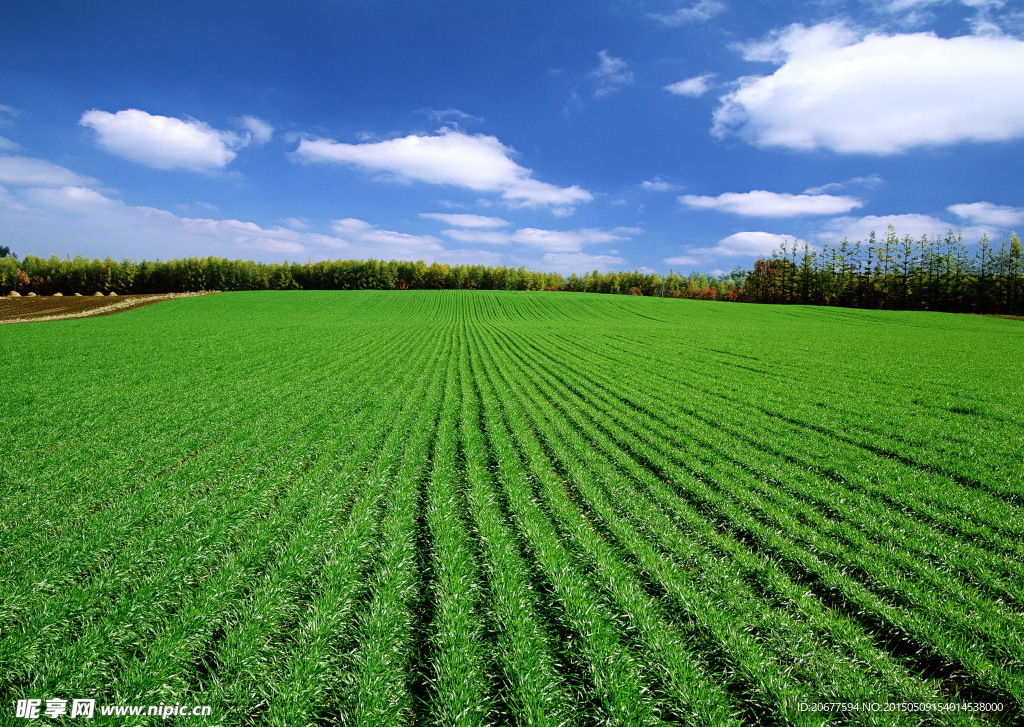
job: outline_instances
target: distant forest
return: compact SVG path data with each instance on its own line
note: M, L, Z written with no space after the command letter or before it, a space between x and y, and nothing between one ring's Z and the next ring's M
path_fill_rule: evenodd
M872 232L867 240L832 245L785 242L769 257L758 260L750 271L739 268L717 277L701 273L592 272L568 275L512 267L375 260L265 263L210 257L149 261L25 256L21 261L5 247L0 247L0 293L39 294L156 293L204 290L377 289L382 290L441 289L536 290L605 293L762 303L792 303L882 309L926 310L1024 315L1024 258L1020 239L1014 234L994 246L986 237L969 247L957 232L941 238L899 238L891 226L881 240Z

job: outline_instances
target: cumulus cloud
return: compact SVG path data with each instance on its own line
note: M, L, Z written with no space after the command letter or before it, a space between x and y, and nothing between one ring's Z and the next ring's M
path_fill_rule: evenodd
M816 214L841 214L863 205L862 201L853 197L822 194L813 195L803 194L798 195L778 193L761 190L756 190L745 193L726 193L716 196L686 195L679 197L680 202L693 209L714 210L747 216L772 217L786 217Z
M599 59L599 66L590 74L596 85L595 97L599 98L613 94L622 88L634 82L634 74L627 69L627 64L624 59L611 56L607 51L603 50L598 53Z
M458 227L484 229L504 227L510 224L507 220L497 217L472 214L446 213L420 213L420 217L428 218L437 220L449 225Z
M0 183L28 187L60 187L69 186L78 187L91 186L97 184L97 180L77 174L65 168L40 159L22 156L4 155L0 157Z
M698 97L710 90L710 80L716 75L712 73L706 73L699 76L689 78L663 87L664 89L675 95L690 97Z
M691 23L705 22L725 11L728 7L719 0L699 0L691 6L680 8L668 14L653 13L652 16L668 26L679 26Z
M972 223L984 225L990 225L1003 228L1010 228L1024 224L1024 208L999 205L987 202L953 204L946 209L959 217Z
M534 179L531 172L511 159L513 151L493 136L471 135L452 129L442 129L434 135L414 135L383 141L355 144L342 143L327 139L302 139L294 155L302 161L351 164L372 171L387 173L402 181L420 181L433 184L457 186L480 192L500 193L505 202L516 206L533 207L571 208L575 204L592 200L594 195L578 186L560 187Z
M128 109L112 113L94 109L83 113L79 123L96 131L98 145L116 155L158 169L182 169L194 171L210 171L223 168L235 158L236 150L254 141L267 140L272 132L268 125L252 117L244 117L243 124L249 132L245 135L215 129L202 121L154 115L138 109Z
M1002 141L1024 137L1024 41L1004 36L969 36L942 38L930 33L899 34L861 33L842 23L832 22L809 27L794 25L744 49L746 59L776 63L780 67L770 76L749 76L740 79L715 112L712 132L718 139L733 133L757 146L805 150L826 149L844 153L895 154L912 148L965 142Z

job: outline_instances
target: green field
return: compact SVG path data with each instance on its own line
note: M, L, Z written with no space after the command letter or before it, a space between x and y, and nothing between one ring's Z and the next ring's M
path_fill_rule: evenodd
M0 724L39 724L15 716L15 700L95 698L100 705L211 705L209 718L67 718L65 724L344 725L813 725L1020 724L1024 692L1024 322L981 317L575 294L446 291L235 293L177 300L106 318L0 326L4 379L0 420ZM935 711L810 710L821 702L908 704Z

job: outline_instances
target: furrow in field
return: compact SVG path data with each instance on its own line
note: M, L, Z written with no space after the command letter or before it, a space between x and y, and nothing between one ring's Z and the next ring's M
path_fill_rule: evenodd
M422 357L413 358L406 372L410 377L395 387L403 403L373 464L361 477L365 484L345 531L340 534L341 546L325 567L318 583L318 589L285 648L289 657L269 687L268 708L262 717L266 723L281 726L341 713L344 719L362 722L363 710L380 704L358 702L370 686L381 687L384 706L402 711L405 685L401 669L406 666L409 643L403 643L402 630L409 618L407 599L413 597L407 587L415 554L407 556L409 534L402 535L402 520L416 504L417 492L398 478L403 466L415 466L416 456L407 456L406 441L422 424L422 403L429 377L411 377L430 370L430 360L439 350L435 342L426 342ZM362 638L393 639L382 647L393 652L374 660L365 659L367 644ZM387 606L375 621L368 604ZM370 599L361 605L359 598ZM387 570L381 570L381 558Z
M942 606L941 604L931 604L936 611L930 619L925 618L923 623L918 624L918 619L913 622L921 627L910 631L917 633L919 638L927 634L926 642L936 644L942 644L949 654L955 653L960 660L966 660L965 664L973 664L972 672L978 677L986 677L989 673L989 663L984 657L979 658L975 653L976 645L972 651L965 642L959 642L955 639L946 637L944 633L944 626L948 628L948 620L952 615ZM1010 652L1004 652L1012 656L1015 652L1012 637L1008 638L1005 634L989 633L989 640L1005 643ZM1012 683L1012 671L996 678L996 682L1002 685L999 690L1005 691L1006 686ZM714 478L718 481L732 483L738 473L728 472L722 476ZM672 465L658 465L654 468L665 476L672 473ZM702 471L714 466L716 462L710 461L698 464L697 472ZM893 608L885 608L878 612L883 621L892 612ZM915 584L903 582L897 585L903 589L912 591ZM684 481L689 473L684 471L672 477L679 477ZM974 626L973 630L983 626L976 622L972 624L966 622L965 627ZM876 573L876 577L885 577L885 573ZM657 445L659 440L655 438L652 444ZM874 596L877 612L878 601ZM713 470L709 475L714 476ZM928 627L929 622L934 625ZM597 395L596 389L593 395Z
M498 495L496 478L497 456L486 439L481 384L470 361L481 355L480 343L472 334L473 324L463 328L468 343L466 356L460 363L461 410L459 438L465 457L466 494L471 516L470 527L480 545L481 560L498 650L494 661L501 684L500 699L509 708L507 719L518 725L533 727L558 727L581 724L577 701L556 652L553 635L545 625L538 596L532 585L511 523L504 515Z
M321 572L342 546L345 536L351 533L350 513L354 502L368 495L357 483L387 435L401 401L396 397L381 402L381 409L358 423L365 433L354 448L334 449L339 445L331 441L330 430L307 430L306 446L316 446L320 452L319 465L304 476L301 485L309 501L288 526L289 539L254 580L247 594L236 598L218 588L208 588L194 599L196 620L216 618L223 637L206 644L202 653L182 642L203 631L199 628L180 629L170 625L161 636L167 643L155 653L188 654L193 657L192 670L181 667L178 674L166 671L167 662L152 664L146 658L119 680L128 693L143 694L145 686L165 692L176 680L193 693L158 694L161 701L185 701L210 703L217 714L229 719L248 719L267 709L268 685L279 679L284 657L284 635L297 624L317 589Z
M60 585L70 578L79 583L89 577L83 573L96 572L110 556L126 546L141 528L165 523L186 502L202 507L204 501L212 500L210 489L218 481L233 477L239 456L232 453L248 450L263 439L274 435L280 428L280 410L245 415L248 427L216 427L214 431L225 432L214 440L198 445L176 462L146 476L136 471L98 467L79 470L68 479L82 492L81 506L86 508L79 518L54 525L49 516L40 529L47 539L39 535L18 546L19 557L36 565L30 571L22 569L7 582L14 584L20 579ZM148 442L148 434L136 431L125 440L126 444ZM312 386L319 387L330 378L309 379L300 375L296 378ZM193 478L196 483L188 487L177 487L174 482ZM178 489L178 497L167 498L168 486ZM92 546L84 550L77 545L79 539L87 540ZM75 537L56 537L65 531ZM198 469L202 471L202 477L191 475ZM66 575L58 575L53 569L61 569ZM31 527L34 522L28 521L24 526ZM337 412L338 420L345 417Z
M524 408L508 401L505 413L513 424L514 436L528 462L530 471L541 483L540 510L549 510L556 530L572 543L585 562L592 564L592 578L580 573L609 605L616 623L623 624L643 656L645 677L660 685L680 721L686 724L738 724L725 689L711 673L710 669L694 652L690 636L667 620L659 603L646 593L642 584L606 541L606 533L585 518L564 486L560 462L552 456L552 448L560 448L561 443L548 422L533 415L537 409L546 409L547 397L560 395L558 391L540 391L534 384L540 372L534 368L528 377L515 364L514 341L501 346L500 334L494 333L495 369L502 391L514 391L532 403Z
M182 521L148 534L150 541L161 544L157 550L151 545L142 547L139 554L129 557L131 551L127 551L120 560L121 567L111 566L97 576L93 588L98 594L94 597L87 594L77 600L87 607L103 609L103 602L110 603L100 593L119 593L118 601L133 607L131 622L141 618L140 609L154 614L158 620L167 609L176 610L176 604L196 582L207 578L205 562L212 573L225 570L217 560L226 556L231 559L243 525L247 520L261 525L268 513L273 516L277 507L276 499L290 487L289 481L295 477L278 468L282 465L266 467L259 456L251 460L255 452L249 452L245 472L232 471L232 475L240 478L241 482L232 483L220 493L207 491L213 504L224 508L231 515L210 518L193 508ZM62 628L73 628L75 622L86 622L87 633L79 639L84 645L94 641L116 651L117 638L130 636L132 632L110 634L105 624L126 623L120 612L107 613L94 623L74 600L79 593L73 592L71 602L47 603L48 609L33 614ZM59 637L50 626L37 633L28 628L28 649L42 636L50 641ZM287 449L275 449L271 443L267 450L287 468L298 466L300 471L308 466L308 460L292 463L280 457ZM273 433L289 442L295 438L291 435L304 429L300 419L297 424L292 422L283 430ZM53 619L52 608L56 604L73 614L73 620ZM163 569L152 572L151 563L167 562ZM153 626L143 620L139 627L144 633ZM185 588L181 596L167 595L175 590ZM226 497L234 497L237 501L225 507ZM181 568L187 568L198 576L187 576ZM263 488L253 488L252 483L264 483ZM261 503L255 508L246 504L250 502ZM256 538L258 529L248 534ZM72 665L76 660L68 657L67 662ZM183 549L175 543L192 546ZM229 563L228 570L236 564ZM208 534L202 535L204 527Z
M342 719L355 725L408 724L413 720L412 672L417 640L421 638L414 608L421 602L417 537L420 526L424 485L431 467L431 458L445 377L445 363L454 352L448 327L440 323L435 330L437 344L430 363L418 372L427 385L421 393L412 397L417 409L407 421L400 463L390 488L388 508L380 529L380 552L369 585L371 599L357 616L356 650L350 655L353 684L349 694L341 696Z
M308 455L293 436L303 431L305 419L286 419L284 424L267 421L253 422L249 428L235 430L236 436L214 451L206 452L146 491L149 495L119 502L75 530L76 537L65 537L39 554L36 567L9 580L11 587L4 599L8 629L14 629L20 614L28 614L44 593L68 593L71 597L48 603L46 611L34 613L34 622L47 621L71 628L106 610L104 594L116 590L122 599L128 596L146 573L154 583L170 574L150 574L151 562L161 562L162 554L175 543L185 543L191 538L204 542L203 529L223 516L217 513L232 510L231 498L245 497L252 482L262 482L265 488L272 469L300 471L308 465ZM38 627L22 627L27 637L20 648L29 648L39 634ZM76 614L70 622L52 610L56 607ZM275 474L281 483L292 475ZM275 449L268 446L274 440L280 442ZM50 629L49 638L61 638ZM156 549L145 541L161 544ZM90 548L80 547L84 540Z
M736 442L742 442L751 448L748 457L773 459L795 464L803 470L814 475L819 484L830 488L839 487L845 491L839 499L846 509L863 505L874 511L863 522L870 529L874 523L882 542L889 542L890 525L878 526L878 507L882 506L903 523L898 529L902 532L916 532L931 531L914 514L930 515L947 531L952 529L955 535L967 530L973 541L979 541L990 548L1001 543L1015 554L1022 548L1018 539L1008 540L984 525L971 527L951 515L948 506L919 505L914 513L904 514L907 499L913 498L912 494L904 494L902 502L896 502L883 485L864 477L860 465L852 464L841 471L827 465L818 458L806 460L793 455L803 444L798 444L787 452L770 444L767 437L754 438L746 431L724 422L719 418L697 410L693 401L682 403L645 392L635 392L626 397L619 396L615 407L625 406L657 418L664 428L665 436L677 436L684 445L700 430L703 439L702 446L710 446L719 458L726 458L741 468L749 468L746 455L741 461L734 452ZM1012 570L1020 568L1017 560L1000 554L997 560ZM696 427L682 427L679 422L680 413L698 422ZM779 485L790 477L789 470L782 480L773 479ZM961 570L966 574L975 573L973 566ZM619 368L629 365L624 361L617 361ZM710 443L710 438L717 438L721 444ZM822 442L822 448L828 447L828 442Z
M605 528L610 528L632 560L640 559L645 569L660 568L656 551L645 541L654 527L643 505L637 508L634 503L645 498L644 494L617 483L615 479L626 479L629 475L616 471L608 454L616 451L615 445L602 435L585 442L579 433L587 429L586 420L600 417L600 412L587 412L585 402L559 403L566 393L555 386L540 387L532 401L553 403L548 421L552 429L562 429L560 434L551 434L547 440L563 459L556 463L566 468L566 475L585 496L581 501L557 486L548 492L562 501L562 507L579 519L583 515L566 501L587 503L581 509L598 508ZM839 628L827 618L818 618L817 631L798 628L798 624L790 624L778 634L775 649L783 644L778 663L761 656L762 666L746 663L738 670L754 676L753 683L764 682L764 675L787 665L787 650L799 645L815 644L823 638L836 639L837 644L824 650L811 648L811 653L801 653L800 661L818 664L820 674L826 674L834 693L841 695L863 694L881 698L877 678L864 675L859 667L844 668L834 657L834 650L850 637L850 629ZM752 622L770 623L770 615L778 606L752 600L737 602L737 594L730 593L733 583L726 580L727 591L714 594L715 602L733 603L733 611L728 615L721 612L719 607L704 605L701 612L692 616L698 619L706 618L708 613L718 612L724 622L744 612ZM626 525L594 481L595 476L614 491L630 490L628 494L620 494L634 526ZM919 697L932 696L922 685L902 674L895 679L897 685ZM882 674L895 671L893 663L886 663L884 652L871 655ZM533 365L531 379L535 382L547 378L539 366ZM663 532L673 533L672 522L661 521L660 526ZM791 699L771 700L786 705ZM811 699L814 694L804 694L804 700ZM861 633L860 643L867 639ZM795 678L794 667L788 667ZM575 448L567 443L575 441ZM759 701L754 694L753 703Z
M462 362L467 352L467 340L460 324L446 372L428 487L425 518L430 535L431 611L429 647L423 655L429 692L429 719L432 724L455 727L473 727L494 723L501 709L496 703L496 686L490 672L494 645L486 637L487 624L481 573L481 556L467 528L467 506L461 484L465 477L465 455L459 443L458 420L461 412Z
M601 714L595 718L602 724L663 724L660 701L647 691L639 657L621 638L613 617L574 564L574 556L557 537L551 523L536 503L531 483L534 473L529 470L529 458L522 448L525 442L516 436L522 434L511 417L515 402L504 401L494 393L503 389L495 371L490 349L494 337L481 337L481 355L473 361L481 386L487 435L497 456L497 475L519 528L523 533L531 550L557 594L578 650L595 688Z

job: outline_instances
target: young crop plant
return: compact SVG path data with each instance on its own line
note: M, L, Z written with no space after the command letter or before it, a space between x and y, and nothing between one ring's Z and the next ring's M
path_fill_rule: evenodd
M99 709L111 705L209 705L209 717L137 715L132 725L379 725L581 727L597 725L1010 727L1024 721L1024 420L1015 392L1024 390L1024 329L1019 321L942 313L805 306L729 306L678 297L489 290L481 267L475 290L254 291L185 298L106 317L0 327L0 348L12 386L0 410L0 725L24 723L33 700L95 700L97 724L115 723ZM910 306L969 294L958 240L941 241L953 258L908 264L922 246L886 237L871 245L871 275ZM761 265L763 293L797 299L886 292L866 285L854 245ZM998 250L986 252L985 286L999 292ZM617 279L623 291L646 284L640 274ZM295 268L299 276L330 272L324 265Z

